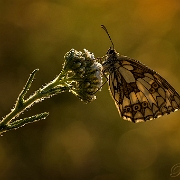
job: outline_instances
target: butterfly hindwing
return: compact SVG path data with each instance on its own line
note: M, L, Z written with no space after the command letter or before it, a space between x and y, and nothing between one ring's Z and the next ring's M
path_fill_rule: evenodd
M180 108L180 96L168 82L157 73L141 63L133 59L117 54L114 50L114 53L109 54L106 60L103 64L103 71L109 73L109 85L110 91L117 107L121 116L125 119L133 122L137 122L149 120L153 119L177 110Z

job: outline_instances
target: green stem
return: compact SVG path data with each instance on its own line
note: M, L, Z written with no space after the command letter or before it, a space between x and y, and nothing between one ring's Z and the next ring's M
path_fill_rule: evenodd
M4 128L2 127L4 126L12 120L20 115L20 114L34 103L36 103L39 101L36 101L41 99L43 95L37 92L40 92L38 91L28 99L25 101L24 102L21 107L17 107L12 110L0 123L0 129Z
M21 105L22 106L15 106L15 107L10 113L6 115L0 123L0 132L4 131L3 130L3 127L6 125L21 114L21 113L32 105L32 104L40 102L43 98L46 98L50 96L47 92L51 89L52 89L58 85L67 86L65 82L66 82L66 79L63 79L65 73L63 70L54 80L42 88L41 88L38 90L31 96L26 100L25 99Z

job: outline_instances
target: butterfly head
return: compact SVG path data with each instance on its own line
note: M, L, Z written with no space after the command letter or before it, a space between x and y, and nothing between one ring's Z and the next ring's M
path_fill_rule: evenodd
M117 54L116 49L115 51L114 47L110 47L107 52L106 54L109 56Z

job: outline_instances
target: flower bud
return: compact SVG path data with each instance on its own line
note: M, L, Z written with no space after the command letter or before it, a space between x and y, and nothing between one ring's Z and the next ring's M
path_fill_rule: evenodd
M89 52L88 50L84 49L84 52L78 51L71 49L70 51L65 54L65 62L63 67L65 71L69 72L72 71L73 75L70 72L69 77L74 82L76 82L73 88L72 87L72 92L76 95L83 101L87 103L92 101L96 99L95 93L101 88L102 84L102 65L95 60L94 54Z

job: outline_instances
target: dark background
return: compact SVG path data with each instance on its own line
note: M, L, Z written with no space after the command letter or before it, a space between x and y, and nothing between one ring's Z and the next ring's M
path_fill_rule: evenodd
M61 71L64 54L72 48L81 51L85 48L94 53L97 58L105 55L110 45L109 39L100 27L101 23L107 27L115 45L116 50L120 53L139 60L162 75L180 93L180 74L179 70L180 60L180 1L174 0L96 0L0 0L0 109L0 117L5 116L13 106L29 75L35 68L41 69L37 74L29 95L40 87L53 79ZM109 95L107 83L101 91L97 93L97 100L86 105L71 93L63 93L35 105L22 116L28 116L47 111L51 112L46 120L27 125L23 128L5 133L0 137L0 179L7 180L21 179L32 180L52 179L69 180L124 180L128 179L135 180L147 180L172 179L170 175L172 166L180 162L180 111L146 123L134 124L121 119L110 95ZM180 179L179 175L174 179Z

